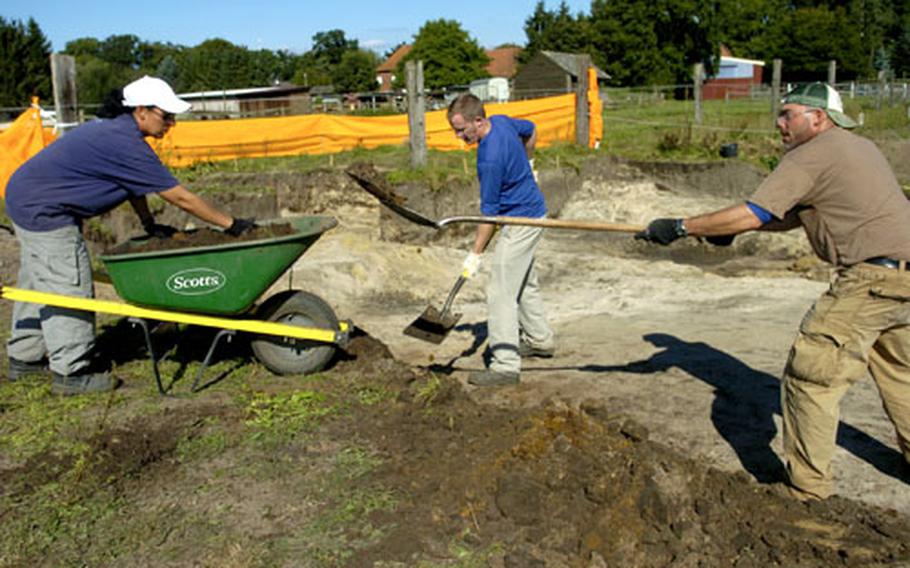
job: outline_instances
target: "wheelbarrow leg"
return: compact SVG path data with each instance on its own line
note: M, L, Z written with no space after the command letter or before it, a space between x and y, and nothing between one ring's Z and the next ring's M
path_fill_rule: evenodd
M155 354L148 323L146 320L139 318L129 318L129 322L142 328L144 335L158 390L161 395L166 395L173 386L177 379L175 376L166 387L164 387L158 367L158 359ZM216 349L221 339L227 337L228 343L237 334L237 330L227 329L220 329L214 338L208 350L204 360L197 372L191 390L193 392L197 392L215 381L213 381L200 385L203 374L210 364Z
M215 381L208 382L200 386L200 381L204 372L210 364L213 355L221 338L226 337L228 344L236 334L236 330L228 329L220 329L214 338L205 358L196 375L191 391L193 392L197 392Z
M158 361L155 355L154 348L151 339L151 335L147 321L141 318L135 318L131 317L128 321L134 325L138 325L143 331L157 386L160 394L164 396L173 385L174 381L172 380L167 389L164 388L162 382L158 368Z

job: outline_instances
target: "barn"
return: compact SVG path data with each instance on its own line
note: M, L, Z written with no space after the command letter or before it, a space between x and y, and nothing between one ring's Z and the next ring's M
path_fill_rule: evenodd
M522 99L535 98L571 92L575 92L578 82L578 72L580 60L585 55L571 53L548 51L540 51L522 66L513 79L512 92L513 99ZM609 75L594 65L600 87L610 79Z
M704 83L702 91L704 99L723 99L749 96L753 87L761 84L764 65L762 61L733 57L727 48L722 45L717 73Z

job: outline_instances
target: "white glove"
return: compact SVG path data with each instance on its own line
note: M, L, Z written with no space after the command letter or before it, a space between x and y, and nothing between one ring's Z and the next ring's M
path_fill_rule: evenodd
M535 168L534 158L530 158L529 163L532 173L535 182L538 182L538 173L536 169Z
M464 260L462 268L462 276L469 279L473 277L478 271L480 267L482 259L482 255L471 251Z

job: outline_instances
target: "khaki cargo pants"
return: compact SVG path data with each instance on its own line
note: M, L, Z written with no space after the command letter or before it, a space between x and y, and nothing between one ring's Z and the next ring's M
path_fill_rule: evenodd
M886 413L896 428L898 447L910 464L910 272L867 264L841 269L834 283L805 316L791 350L785 371L782 392L784 454L791 483L799 490L825 499L834 493L830 463L834 452L840 401L851 385L865 376L867 368L878 388Z

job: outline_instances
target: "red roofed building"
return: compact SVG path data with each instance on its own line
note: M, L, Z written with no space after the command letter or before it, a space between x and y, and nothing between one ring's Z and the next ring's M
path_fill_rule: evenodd
M504 47L496 49L486 50L486 54L491 60L486 69L489 73L491 77L502 77L511 79L516 74L518 66L518 56L523 49L519 47Z
M518 63L517 59L522 47L504 47L496 49L485 50L486 55L491 59L486 68L491 77L502 77L511 79L517 71ZM383 92L393 90L393 84L397 67L402 59L409 53L412 47L411 45L402 45L385 61L377 67L377 82L379 86L379 91Z
M410 51L413 46L405 44L397 48L388 59L377 67L377 82L379 86L379 91L389 91L393 90L392 84L395 79L394 74L399 63Z

